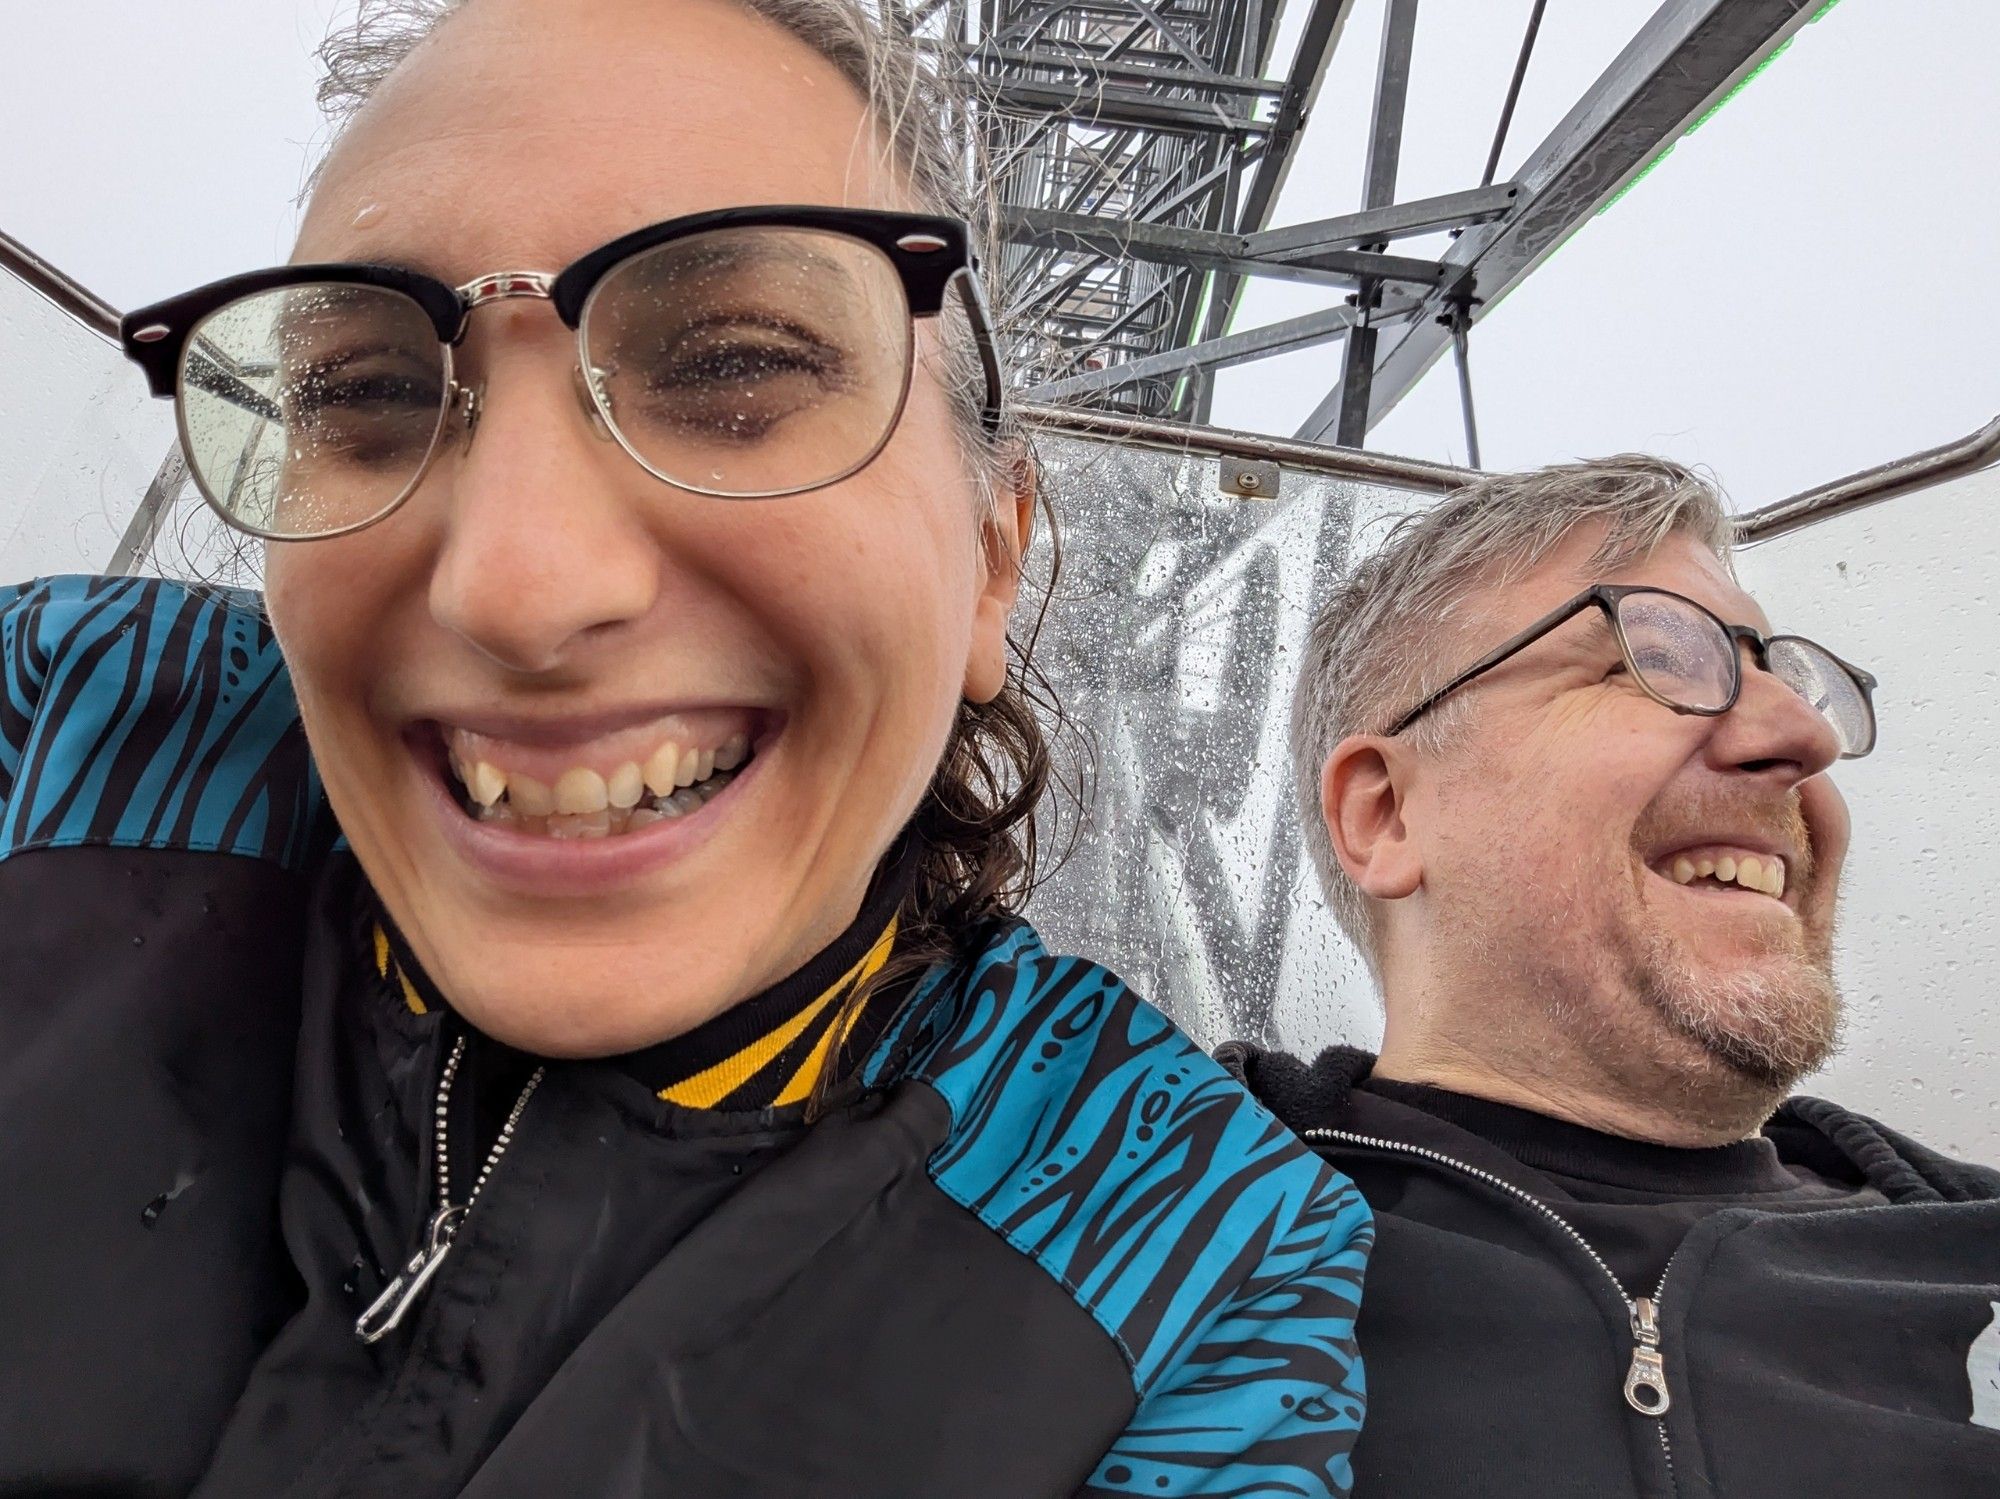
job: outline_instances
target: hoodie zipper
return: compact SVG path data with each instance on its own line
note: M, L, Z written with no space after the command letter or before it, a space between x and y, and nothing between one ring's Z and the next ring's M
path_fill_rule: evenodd
M546 1068L537 1065L520 1092L482 1166L464 1204L451 1202L449 1131L450 1103L454 1082L468 1046L468 1036L461 1034L455 1043L440 1077L434 1114L434 1156L438 1207L427 1222L423 1242L400 1272L357 1319L353 1331L362 1343L373 1345L400 1325L440 1270L462 1224L501 1158L506 1154L524 1109L543 1077Z
M1595 1248L1569 1221L1528 1192L1487 1171L1425 1147L1324 1127L1301 1131L1303 1140L1339 1143L1419 1157L1474 1178L1523 1203L1554 1224L1579 1247L1627 1306L1634 1346L1622 1390L1625 1401L1636 1412L1654 1419L1671 1490L1675 1492L1673 1456L1664 1417L1671 1404L1658 1320L1658 1306L1679 1251L1670 1257L1651 1297L1632 1297Z

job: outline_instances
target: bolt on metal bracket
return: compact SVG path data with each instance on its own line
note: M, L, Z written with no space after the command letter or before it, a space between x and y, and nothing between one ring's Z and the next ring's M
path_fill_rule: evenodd
M1219 460L1218 488L1222 494L1250 498L1272 499L1278 496L1281 480L1280 466L1275 462L1251 460L1225 457Z

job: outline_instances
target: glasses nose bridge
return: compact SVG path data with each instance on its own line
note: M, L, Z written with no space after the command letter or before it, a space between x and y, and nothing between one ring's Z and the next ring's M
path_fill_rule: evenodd
M1744 646L1748 647L1751 659L1759 668L1768 671L1768 638L1752 626L1725 623L1724 627L1730 639L1731 648L1740 660Z
M552 301L555 277L545 272L517 270L489 273L457 287L455 291L465 315L490 302L525 298Z
M552 302L556 276L541 271L511 270L485 274L454 289L462 310L460 328L461 338L472 311L493 302L518 299L532 299ZM579 405L599 439L609 439L610 433L603 414L592 398L579 354L579 362L573 370L573 386ZM452 380L460 396L468 438L475 434L484 401L484 381L475 386Z

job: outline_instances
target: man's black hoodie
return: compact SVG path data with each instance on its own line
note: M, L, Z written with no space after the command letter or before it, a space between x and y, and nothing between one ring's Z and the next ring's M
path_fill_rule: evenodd
M1822 1099L1790 1099L1764 1130L1783 1162L1856 1188L1822 1208L1778 1212L1731 1204L1699 1217L1655 1285L1627 1288L1562 1213L1563 1194L1547 1175L1453 1120L1364 1086L1375 1058L1352 1048L1331 1048L1312 1063L1232 1042L1217 1054L1277 1115L1356 1181L1376 1213L1378 1237L1358 1328L1369 1380L1370 1412L1354 1457L1356 1499L1466 1495L1606 1499L1630 1495L1749 1499L2000 1499L2000 1173L1950 1159Z

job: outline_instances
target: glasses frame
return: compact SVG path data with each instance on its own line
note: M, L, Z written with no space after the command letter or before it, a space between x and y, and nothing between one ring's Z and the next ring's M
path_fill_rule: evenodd
M1868 715L1868 735L1861 748L1841 751L1842 759L1858 759L1871 753L1876 744L1877 722L1873 699L1878 678L1806 637L1784 633L1767 636L1751 626L1728 623L1699 602L1671 590L1652 586L1596 584L1520 631L1419 702L1386 731L1386 737L1396 737L1444 699L1589 608L1599 608L1605 614L1629 674L1647 696L1678 714L1718 718L1733 709L1740 697L1743 679L1741 643L1749 643L1760 668L1770 673L1768 654L1771 645L1789 641L1811 648L1837 665L1855 684ZM1690 607L1713 622L1731 640L1732 685L1726 701L1716 708L1700 708L1676 702L1653 689L1634 659L1619 614L1620 600L1635 594L1659 594Z
M900 281L911 320L938 316L955 288L969 321L984 376L981 425L990 438L1000 430L1004 381L993 323L965 221L945 216L808 205L759 205L712 210L661 221L616 238L579 258L559 272L507 271L489 273L457 287L408 267L368 262L303 263L237 274L135 310L120 319L120 342L127 356L143 369L153 397L174 399L182 452L191 452L182 380L188 348L205 319L242 298L291 286L322 284L376 287L403 294L427 316L443 349L446 394L426 454L404 489L369 518L335 529L298 535L259 529L232 515L191 463L190 472L208 503L232 527L269 540L319 540L352 533L388 517L417 490L435 458L454 406L462 406L468 427L477 426L478 392L457 383L452 352L464 340L472 311L490 301L523 297L547 300L577 339L579 373L590 366L584 331L593 294L612 271L634 257L691 236L721 229L775 227L832 233L862 242L884 255ZM854 464L831 476L795 488L750 492L711 489L659 472L620 431L596 377L578 380L604 433L651 475L690 492L730 500L777 498L829 486L867 467L891 440L907 403L916 358L909 348L896 407L876 444Z

